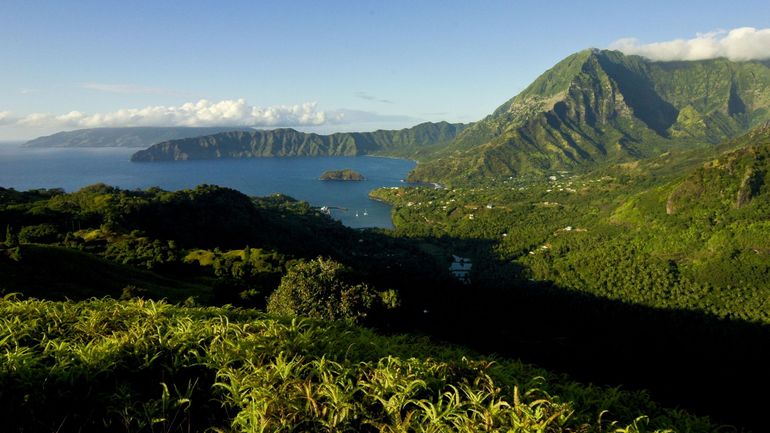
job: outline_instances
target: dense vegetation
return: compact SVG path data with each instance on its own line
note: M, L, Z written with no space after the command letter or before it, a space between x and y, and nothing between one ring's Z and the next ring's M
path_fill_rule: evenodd
M475 188L398 188L375 191L375 197L397 204L394 219L399 234L414 237L447 235L459 239L492 241L498 259L523 269L518 275L519 279L542 281L608 298L654 307L703 311L725 318L735 318L770 324L770 314L765 305L770 293L770 243L767 174L770 169L770 128L763 127L738 140L740 148L708 163L684 178L673 175L650 182L632 172L621 177L556 173L549 177L512 179ZM516 284L515 274L509 274L501 284ZM486 278L481 268L476 278Z
M193 190L168 192L157 189L142 191L126 191L104 185L94 185L73 193L56 190L19 191L0 189L0 225L6 228L7 236L16 240L13 246L0 251L0 267L8 277L0 281L0 292L22 292L42 296L68 292L76 285L81 296L121 293L122 287L133 285L157 297L167 296L180 302L193 295L200 302L230 303L262 307L292 263L324 256L350 266L381 292L397 288L404 292L423 285L438 274L448 279L448 273L436 269L441 265L409 244L374 232L360 232L348 229L307 204L281 195L253 199L231 189L203 185ZM197 288L181 299L174 297L178 290L165 290L171 286ZM104 278L87 279L88 273L104 274ZM51 268L56 272L39 272L41 268ZM120 278L109 278L109 274L120 274ZM130 283L136 277L141 283Z
M357 431L428 432L451 431L578 432L717 431L707 420L658 407L644 394L582 385L514 361L488 359L454 348L440 347L412 337L382 337L364 329L335 322L278 319L250 310L180 307L161 302L97 300L82 302L21 301L8 298L0 300L0 414L7 431L43 432L138 431L186 432L193 431Z
M675 151L633 164L623 164L586 174L561 172L483 182L471 187L431 188L392 188L375 191L374 197L394 204L395 234L472 259L474 264L467 292L473 296L459 296L456 312L481 329L495 329L494 335L474 340L472 330L449 327L443 335L466 333L465 343L498 350L505 345L511 354L599 380L630 382L628 374L601 354L615 350L614 361L636 366L635 377L658 394L681 402L683 398L707 411L727 413L737 423L753 423L737 413L747 413L723 399L703 397L712 391L727 393L741 380L736 371L750 372L753 383L741 392L770 384L770 378L761 366L769 363L770 319L767 307L770 296L770 242L767 174L769 167L770 127L761 127L720 148L733 150L712 159L709 152ZM514 325L502 317L515 317L519 327L536 321L539 329L521 337L509 329ZM663 360L654 354L667 354Z
M288 316L296 316L332 320L355 320L366 317L374 303L375 293L366 284L353 282L350 277L351 271L340 264L331 260L319 258L306 263L296 263L288 269L279 286L271 295L268 301L267 310L272 313Z

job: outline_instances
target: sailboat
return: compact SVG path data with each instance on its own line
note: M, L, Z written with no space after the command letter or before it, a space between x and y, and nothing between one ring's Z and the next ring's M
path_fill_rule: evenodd
M365 216L369 215L368 214L367 210L365 209L364 208L363 215Z
M355 216L355 217L359 217L358 211L356 211Z

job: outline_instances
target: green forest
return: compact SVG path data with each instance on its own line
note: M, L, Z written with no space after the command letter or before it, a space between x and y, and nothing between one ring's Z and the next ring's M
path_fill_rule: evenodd
M646 169L638 173L623 168L607 169L612 175L594 172L583 174L556 172L549 176L504 180L492 185L471 187L382 189L372 192L373 197L396 204L394 216L398 235L411 238L449 238L445 245L468 243L467 254L491 255L496 266L505 265L518 268L521 272L498 275L494 269L477 268L476 279L510 283L543 282L605 298L656 308L701 311L720 318L732 318L766 324L770 323L770 313L765 304L770 296L770 237L768 188L764 181L769 168L770 137L765 129L763 135L752 137L752 144L706 162L684 177L664 173L652 179ZM490 250L473 251L478 240L488 241Z

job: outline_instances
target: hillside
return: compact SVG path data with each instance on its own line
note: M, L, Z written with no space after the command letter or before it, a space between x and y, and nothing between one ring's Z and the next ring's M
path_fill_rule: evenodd
M224 127L118 127L116 128L96 128L59 132L49 136L39 137L23 144L24 147L42 148L57 147L147 147L159 142L212 134L228 131L240 130L244 128Z
M417 155L429 148L450 142L467 125L440 123L424 123L411 128L396 130L380 130L372 132L350 133L339 133L328 135L304 133L291 129L259 130L253 131L234 131L199 137L161 142L134 154L131 161L140 162L201 159L271 157L306 156L350 156L371 154L404 156Z
M470 322L480 330L465 341L491 340L490 347L506 345L521 355L538 364L563 368L573 374L585 374L594 380L624 383L641 379L654 396L666 396L689 408L700 407L702 411L729 422L764 432L763 420L749 420L746 414L760 408L758 401L743 401L738 405L716 395L750 393L753 388L770 385L770 378L763 366L769 363L770 313L766 305L770 295L770 203L767 186L769 130L764 124L741 136L702 152L684 149L596 171L505 178L448 188L412 187L378 189L372 195L392 205L396 235L417 240L434 239L434 245L444 246L473 261L470 296L462 298L453 312L464 321L446 334L466 332ZM548 329L536 337L529 324ZM753 380L744 386L739 383L747 373ZM517 335L521 326L529 329L527 336ZM631 365L638 366L631 378L627 373ZM559 349L547 348L558 341Z
M757 200L767 201L767 195L770 190L768 183L770 179L770 123L752 131L739 141L748 144L707 163L684 180L672 191L667 200L666 208L667 214L701 212L708 210L717 210L724 212L733 209L742 209Z
M453 143L418 166L411 176L411 180L461 180L596 167L606 163L633 161L675 149L697 146L709 146L738 135L770 118L770 68L767 62L733 62L723 59L683 62L653 62L637 56L628 56L612 51L586 50L568 57L543 74L521 93L502 105L489 116L465 129Z
M121 296L123 287L136 286L139 294L178 301L194 295L200 302L225 303L262 307L291 263L320 256L329 257L355 269L369 284L382 290L397 288L406 295L425 296L418 288L437 281L445 285L450 276L443 266L408 243L375 231L351 230L309 204L281 195L251 198L232 189L203 185L191 190L168 192L157 188L130 191L97 184L69 194L57 189L21 192L0 188L0 226L5 228L5 243L0 243L0 294L16 292L48 299L80 299L90 296Z
M484 239L494 243L493 253L504 261L514 261L520 266L496 276L492 280L510 279L509 285L521 284L522 277L597 296L653 307L707 312L719 317L770 323L770 317L764 303L770 293L769 271L770 238L768 234L770 153L770 125L764 124L737 138L716 147L730 149L716 156L702 155L698 159L689 152L672 153L626 165L583 174L566 173L489 182L479 186L446 189L418 188L377 189L372 195L394 205L393 219L398 235L418 238L447 236L472 241ZM474 278L484 278L483 270Z

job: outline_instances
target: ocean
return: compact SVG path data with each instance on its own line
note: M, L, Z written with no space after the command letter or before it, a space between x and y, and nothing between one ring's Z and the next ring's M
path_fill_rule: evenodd
M0 146L0 187L22 190L42 188L61 188L69 192L99 182L125 189L142 189L155 186L168 190L192 188L200 184L212 184L233 188L251 196L263 196L279 193L309 202L312 206L330 206L332 216L351 228L375 227L392 228L389 205L369 199L368 192L376 188L403 185L402 181L415 165L414 161L390 158L370 157L305 157L240 159L139 163L129 162L130 155L138 149L115 148L83 149L29 149L7 144ZM317 179L324 171L349 168L363 174L367 180L357 182L349 181L322 181Z

